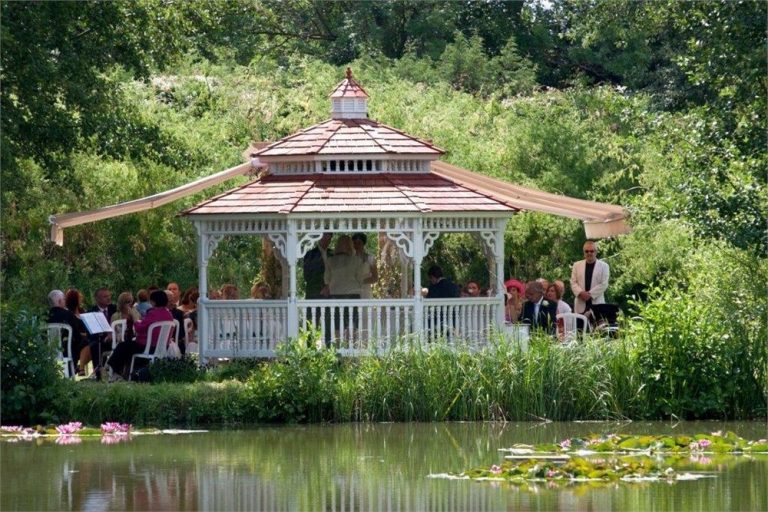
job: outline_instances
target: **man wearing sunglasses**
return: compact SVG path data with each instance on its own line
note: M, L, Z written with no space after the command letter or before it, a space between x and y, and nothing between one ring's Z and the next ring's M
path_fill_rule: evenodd
M604 295L609 283L609 265L603 261L597 259L597 247L595 242L588 240L583 245L584 259L573 264L570 282L572 291L575 297L574 312L584 314L594 304L601 304L605 303Z

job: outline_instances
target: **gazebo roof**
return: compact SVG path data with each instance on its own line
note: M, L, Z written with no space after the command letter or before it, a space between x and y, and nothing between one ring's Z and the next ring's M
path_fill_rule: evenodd
M346 68L346 77L342 82L341 81L330 95L331 98L339 98L343 97L348 98L352 97L357 98L368 98L369 96L362 86L353 78L351 68Z
M369 119L332 119L309 127L286 137L256 152L255 156L262 158L267 157L281 157L351 155L372 155L383 156L387 154L399 155L438 156L445 152L430 143L411 136L399 130Z
M296 175L268 175L185 210L184 214L231 214L350 213L398 212L402 213L485 212L513 213L519 210L484 193L432 173L383 173L360 175L318 174Z

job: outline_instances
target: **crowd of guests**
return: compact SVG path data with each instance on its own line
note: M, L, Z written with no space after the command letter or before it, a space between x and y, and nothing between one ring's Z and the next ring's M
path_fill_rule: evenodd
M112 292L106 287L99 288L93 293L94 304L86 310L84 294L74 287L64 292L57 290L51 291L48 296L50 308L48 318L48 323L62 323L68 325L72 332L72 357L77 375L84 376L87 365L92 362L95 378L101 376L106 363L114 380L125 378L133 355L145 351L148 342L154 350L158 342L159 330L150 341L148 337L149 328L156 322L177 320L181 328L174 336L182 355L185 351L188 332L183 328L185 318L196 319L196 310L199 293L196 287L191 287L182 294L177 283L170 282L164 290L154 286L138 291L135 298L131 291L119 293L116 304L112 302ZM89 333L81 317L85 313L101 313L110 324L119 320L125 320L122 342L113 347L112 333ZM63 339L62 348L64 354L69 356L69 349Z
M558 327L557 314L574 312L588 315L593 306L605 303L605 294L609 280L609 267L604 261L597 259L597 244L592 241L586 241L583 247L584 259L578 261L573 264L570 280L570 284L574 299L573 307L564 298L566 287L564 280L556 279L551 282L542 277L526 283L513 278L505 281L505 318L508 323L523 323L545 330L554 334ZM456 285L443 275L442 269L435 264L428 271L429 286L421 292L427 298L481 297L489 295L489 290L481 288L477 281L468 281L465 286Z
M164 290L154 287L139 290L135 298L131 291L120 292L115 305L112 301L112 292L103 286L93 293L94 304L86 312L83 293L74 288L51 291L48 296L50 308L48 322L68 324L72 331L72 356L78 375L84 375L86 366L92 361L97 376L105 363L115 379L124 378L133 355L145 351L148 342L154 348L158 341L156 336L150 340L147 335L151 324L176 319L182 327L186 318L191 320L191 331L181 328L174 337L183 356L186 346L186 338L197 328L197 302L200 295L197 287L190 287L182 295L178 283L170 282ZM556 316L561 313L588 313L594 305L604 304L609 280L609 266L597 257L597 247L594 241L586 241L583 248L584 259L573 263L570 284L574 299L573 307L564 300L565 283L560 279L550 282L543 278L525 283L512 278L505 282L506 291L505 314L507 322L521 322L553 332L557 323ZM378 279L375 257L366 252L366 234L340 235L334 248L329 247L333 235L324 233L316 246L305 255L303 265L307 299L358 299L371 297L371 287ZM463 287L452 283L436 264L427 271L429 287L421 291L426 298L480 297L489 295L476 281L469 281ZM111 333L89 334L80 316L85 312L102 313L109 323L125 319L124 341L113 348ZM227 284L208 293L210 299L238 300L240 296L237 286ZM272 299L274 294L266 282L257 282L250 289L252 299ZM69 347L62 346L67 356Z

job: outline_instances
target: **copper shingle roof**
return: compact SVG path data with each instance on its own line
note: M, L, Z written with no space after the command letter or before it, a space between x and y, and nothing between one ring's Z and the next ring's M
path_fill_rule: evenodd
M488 196L433 173L409 174L380 173L360 175L318 174L292 175L269 175L204 202L185 211L186 214L226 214L241 213L254 214L392 212L436 213L443 212L513 212L518 210Z
M401 131L369 119L332 119L317 124L286 137L256 152L256 156L263 157L317 155L382 155L386 154L409 155L440 155L444 152L430 143L413 137Z
M351 68L350 70L349 66L346 70L346 77L343 81L339 83L330 96L332 98L338 98L342 97L351 98L368 98L369 96L363 88L352 76Z

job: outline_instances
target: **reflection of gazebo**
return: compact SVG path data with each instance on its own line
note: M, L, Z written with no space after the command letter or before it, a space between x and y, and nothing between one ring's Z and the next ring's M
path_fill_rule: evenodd
M564 197L508 184L438 161L443 152L433 145L367 118L367 94L347 69L347 76L332 93L332 119L305 129L251 153L252 161L214 176L150 197L92 211L51 216L53 240L63 244L63 228L158 206L231 177L266 168L254 181L185 210L198 232L199 290L207 290L207 264L222 238L229 235L258 235L271 241L282 264L284 286L281 300L198 300L198 321L201 356L273 356L276 343L294 336L309 322L334 337L342 353L381 349L402 336L423 339L442 337L482 342L504 322L503 291L504 230L507 220L518 210L542 211L584 220L588 237L608 236L625 231L624 212L620 207ZM297 265L324 233L372 232L393 242L405 264L400 297L362 300L307 300L299 295ZM420 291L422 261L442 233L470 233L481 245L487 258L490 277L490 297L423 300Z

